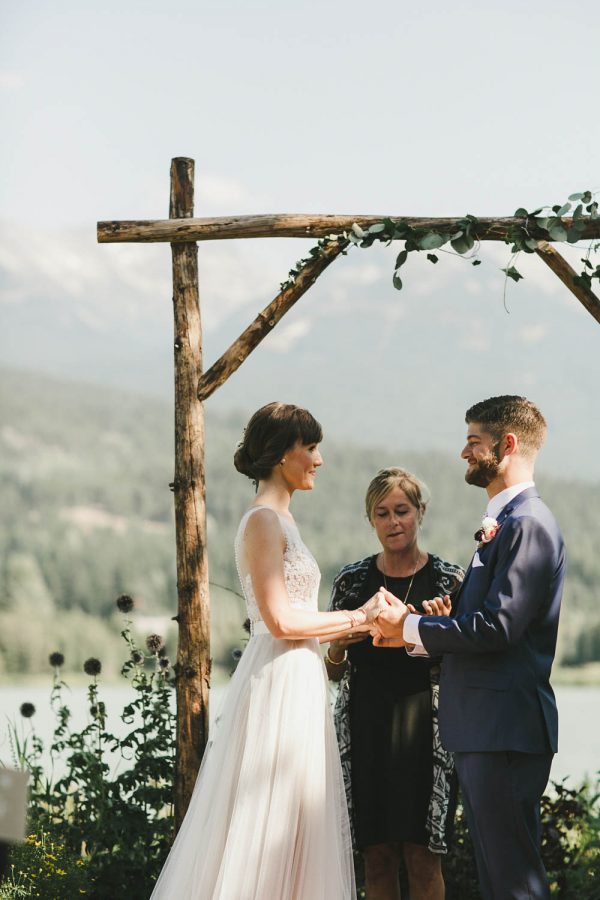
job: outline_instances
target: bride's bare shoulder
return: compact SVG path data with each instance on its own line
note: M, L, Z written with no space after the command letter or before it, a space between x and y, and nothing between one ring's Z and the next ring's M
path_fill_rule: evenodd
M247 542L279 541L283 539L282 527L279 514L270 507L257 505L248 509L245 515L246 521L244 531L244 536Z

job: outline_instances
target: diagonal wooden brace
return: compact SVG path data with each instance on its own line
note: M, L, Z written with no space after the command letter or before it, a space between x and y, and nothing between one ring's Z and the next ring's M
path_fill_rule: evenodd
M348 246L348 241L339 241L326 246L321 254L306 264L292 284L284 288L258 315L225 352L200 378L198 388L198 399L203 402L238 369L252 351L267 335L286 313L315 282L319 276Z
M535 252L569 289L582 304L595 320L600 323L600 299L588 288L575 282L577 273L559 252L555 248L545 241L540 241Z

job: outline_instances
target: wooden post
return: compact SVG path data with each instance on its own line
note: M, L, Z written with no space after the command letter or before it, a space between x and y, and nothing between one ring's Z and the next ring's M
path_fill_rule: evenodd
M204 411L196 393L202 371L202 344L196 243L172 243L175 385L175 470L173 486L175 507L179 636L177 660L177 743L174 799L176 830L180 826L187 809L208 737L208 693L210 677L210 633L206 528L204 452ZM194 205L194 160L176 157L171 164L170 218L192 218Z

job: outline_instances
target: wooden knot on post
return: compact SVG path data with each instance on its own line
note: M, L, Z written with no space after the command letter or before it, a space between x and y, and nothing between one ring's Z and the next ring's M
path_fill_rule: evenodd
M196 487L196 483L195 479L176 478L171 482L169 484L169 489L173 492L178 492L184 490L194 489Z
M183 600L188 601L193 597L197 587L195 582L178 581L178 595ZM180 622L180 624L187 624L189 620L185 615L183 610L180 610L178 614Z

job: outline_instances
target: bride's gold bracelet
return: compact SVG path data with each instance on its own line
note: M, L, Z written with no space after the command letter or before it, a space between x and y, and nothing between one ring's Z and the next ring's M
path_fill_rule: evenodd
M346 651L341 661L336 661L331 658L329 654L329 648L326 652L324 659L326 663L328 663L334 666L340 666L346 663L347 659L347 655Z

